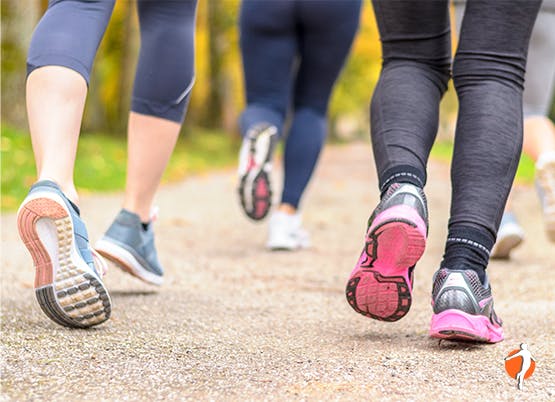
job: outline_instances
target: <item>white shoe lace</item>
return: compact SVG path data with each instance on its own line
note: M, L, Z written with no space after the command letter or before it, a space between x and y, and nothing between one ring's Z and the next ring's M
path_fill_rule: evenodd
M101 278L105 276L107 274L108 268L108 267L104 259L93 247L90 248L93 259L94 266Z

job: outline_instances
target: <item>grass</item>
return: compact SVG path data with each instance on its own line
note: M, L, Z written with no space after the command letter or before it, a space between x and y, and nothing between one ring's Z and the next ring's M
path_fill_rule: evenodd
M80 192L105 191L114 191L123 190L125 183L126 159L126 143L124 139L97 133L85 133L80 137L75 169L75 183ZM239 140L216 130L192 129L185 138L180 138L163 177L163 182L173 182L181 179L190 174L198 174L213 169L233 166L236 162ZM1 154L1 211L14 211L26 195L29 188L36 180L36 173L30 138L27 133L2 125L0 146Z
M126 162L126 144L124 139L95 133L84 133L80 139L75 170L75 181L80 192L105 191L117 191L124 189ZM179 141L164 175L163 182L174 182L182 179L188 175L202 173L212 169L233 166L236 162L239 140L216 130L209 130L196 128ZM28 189L36 179L35 167L29 134L3 125L1 131L1 211L12 211L16 209L27 193ZM529 158L523 155L517 173L517 181L521 183L533 183L534 175L534 162ZM454 148L450 142L437 142L433 148L430 156L437 160L449 162Z

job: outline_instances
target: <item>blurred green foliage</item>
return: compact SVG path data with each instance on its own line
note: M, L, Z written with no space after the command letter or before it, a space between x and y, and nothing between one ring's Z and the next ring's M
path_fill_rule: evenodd
M242 68L238 42L237 24L240 0L199 1L196 36L196 81L181 138L166 174L166 180L177 179L189 172L198 172L210 166L225 166L235 161L237 136L229 134L236 132L237 117L244 106ZM123 188L125 167L125 131L136 62L140 43L135 1L118 1L95 61L83 123L83 135L80 142L76 168L76 183L82 189L114 190ZM1 62L2 84L2 208L13 208L22 198L35 177L30 140L27 134L24 97L25 77L25 57L33 29L48 4L47 0L3 0L1 4L2 30ZM330 135L332 139L349 140L359 137L368 138L368 105L381 68L380 42L370 2L364 2L358 36L332 95L330 106ZM452 85L442 101L439 143L434 148L432 155L444 159L452 148L448 143L451 138L456 116L457 100ZM528 182L533 178L533 164L525 157L517 176ZM555 103L551 115L555 118ZM213 126L213 130L199 129Z
M99 133L84 133L80 139L75 169L75 182L80 192L93 191L115 191L124 189L126 166L126 141L121 138ZM188 175L202 173L210 169L227 167L235 164L239 145L238 139L223 135L220 131L196 128L191 128L192 134L179 140L163 178L163 182L176 181ZM2 178L1 207L3 211L15 209L24 198L29 188L36 180L35 164L31 150L31 142L29 136L15 128L3 125L1 131L1 144L0 142Z

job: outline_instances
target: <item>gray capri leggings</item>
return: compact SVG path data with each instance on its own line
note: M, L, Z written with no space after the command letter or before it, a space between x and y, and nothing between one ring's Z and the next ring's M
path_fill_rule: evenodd
M543 0L532 34L528 53L527 68L525 79L525 87L523 95L523 108L525 117L534 116L548 116L551 107L555 90L555 0ZM456 28L460 29L466 1L460 0L456 0L455 5Z
M194 41L196 6L197 0L138 0L137 5L140 25L141 45L135 78L131 106L132 111L142 114L154 116L177 122L182 122L194 80ZM31 41L27 61L27 75L39 67L54 65L67 67L81 74L88 84L93 61L113 10L115 0L50 0L48 8L36 28Z

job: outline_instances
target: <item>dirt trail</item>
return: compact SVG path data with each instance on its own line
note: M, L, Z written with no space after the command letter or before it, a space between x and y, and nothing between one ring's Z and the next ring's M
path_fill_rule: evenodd
M159 252L167 272L165 285L158 289L146 285L112 267L105 280L114 302L113 319L93 330L69 330L58 326L45 318L34 298L32 262L17 236L14 214L2 215L2 396L9 400L172 400L181 399L224 400L353 400L531 400L555 400L555 249L543 232L539 204L531 186L516 190L513 204L529 237L510 263L492 262L489 270L498 312L505 322L506 341L496 345L457 344L429 339L427 334L431 311L429 300L432 275L440 261L446 230L450 189L448 166L431 162L428 189L431 217L429 244L416 270L413 306L408 316L396 323L380 323L358 315L345 302L344 285L361 249L366 219L377 202L376 179L367 143L327 148L305 201L304 221L315 245L310 250L294 253L272 253L265 251L266 224L252 224L241 215L236 198L234 171L196 177L161 189L158 199L161 213L156 228ZM92 240L99 237L117 211L122 195L82 195L82 209ZM536 371L520 393L503 369L503 357L526 341L537 362Z

